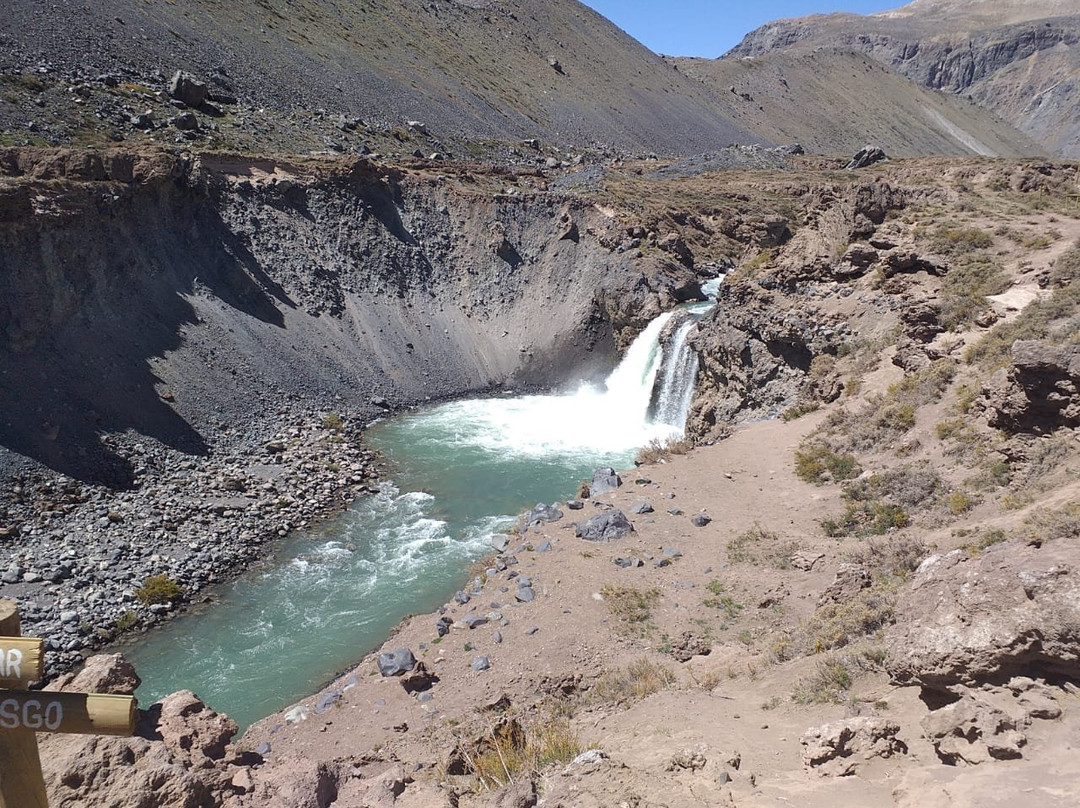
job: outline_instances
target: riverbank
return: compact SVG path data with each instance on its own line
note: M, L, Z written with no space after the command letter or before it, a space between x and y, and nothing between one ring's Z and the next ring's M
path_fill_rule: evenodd
M0 546L0 574L4 596L19 599L24 634L46 637L48 678L81 663L86 655L123 636L132 636L203 600L206 590L230 580L268 554L270 547L293 531L307 528L347 508L363 492L376 490L381 474L374 453L362 447L353 416L283 405L278 427L259 437L255 423L236 428L241 437L221 435L221 446L202 457L182 453L142 436L118 435L106 439L111 450L134 467L134 487L119 491L36 469L8 477L1 494L9 537Z
M798 478L791 455L828 417L820 413L787 423L779 420L744 426L720 444L623 472L620 488L585 500L585 509L529 528L436 613L406 618L384 645L322 691L251 728L235 746L261 758L259 766L225 768L233 805L429 806L778 805L797 799L805 805L980 805L993 793L1024 804L1068 805L1079 773L1066 748L1080 727L1080 690L1018 683L1019 700L1006 688L985 686L974 699L989 699L1018 729L1021 747L1012 760L943 766L939 741L926 734L938 707L924 703L918 686L897 687L881 662L881 635L837 642L834 632L851 630L871 601L859 594L869 580L878 594L894 554L915 541L936 559L965 544L978 518L864 542L826 537L819 526L845 507L840 487L815 485ZM594 544L576 536L576 524L617 510L629 515L635 530L612 542ZM1007 743L988 734L960 752L977 761L979 744ZM896 618L910 624L916 605L900 600ZM804 653L815 641L841 650ZM895 377L895 369L883 369L874 386ZM404 655L409 670L391 675Z

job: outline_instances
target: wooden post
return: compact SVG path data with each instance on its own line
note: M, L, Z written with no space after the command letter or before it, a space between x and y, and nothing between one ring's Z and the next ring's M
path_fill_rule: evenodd
M0 730L0 808L49 808L35 733L28 729ZM0 636L17 637L21 634L17 604L8 600L0 600Z

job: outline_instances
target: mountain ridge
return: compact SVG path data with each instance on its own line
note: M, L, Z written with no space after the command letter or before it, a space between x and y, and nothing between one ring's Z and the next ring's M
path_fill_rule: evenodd
M846 14L820 15L772 22L751 32L722 59L763 58L781 52L807 52L822 48L843 49L864 54L926 88L966 97L990 110L1032 138L1049 152L1069 157L1080 157L1080 124L1072 113L1080 96L1080 13L1038 18L1034 15L1067 8L1054 0L1030 5L1004 0L994 0L995 15L987 12L988 3L959 3L946 0L920 0L891 12L869 16Z

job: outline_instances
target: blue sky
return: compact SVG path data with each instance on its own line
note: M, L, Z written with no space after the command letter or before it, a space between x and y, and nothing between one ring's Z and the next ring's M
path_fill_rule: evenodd
M582 0L652 50L667 55L717 57L735 45L748 32L766 22L781 18L844 11L866 14L902 6L909 0Z

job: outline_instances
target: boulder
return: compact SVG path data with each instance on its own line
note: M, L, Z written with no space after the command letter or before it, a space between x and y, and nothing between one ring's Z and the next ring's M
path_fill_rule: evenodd
M409 648L400 648L393 651L381 653L377 659L377 667L382 677L400 676L412 670L416 665L416 659Z
M539 503L523 517L524 526L531 526L558 521L563 518L563 512L558 508L556 504L546 505L548 504Z
M961 549L927 558L916 571L910 587L899 597L895 608L896 622L887 632L884 643L889 650L884 666L895 684L915 684L940 692L958 685L1004 680L1014 675L1055 675L1075 679L1080 677L1080 578L1075 573L1080 564L1080 547L1073 542L1052 541L1040 548L1008 542L993 546L974 559Z
M192 113L188 112L177 116L171 120L171 124L180 131L193 131L199 128L198 118Z
M840 260L839 264L833 271L834 275L841 278L851 278L860 277L866 273L873 264L877 262L879 256L876 250L870 245L864 242L857 242L848 246Z
M874 145L867 145L857 151L850 162L846 166L847 169L859 169L888 159L886 154L882 148Z
M99 736L53 735L39 739L42 769L51 805L55 808L93 805L114 808L195 808L199 806L221 804L212 787L203 780L204 772L188 770L186 766L174 760L163 744L142 738L118 738Z
M103 655L91 656L78 673L69 673L60 677L47 686L46 690L125 695L133 695L141 683L133 665L120 654Z
M190 107L199 107L207 100L208 86L189 73L182 71L177 71L173 76L168 85L168 92L171 97L180 101Z
M614 510L595 516L582 523L576 524L576 536L586 541L601 542L608 542L621 539L634 529L632 525L623 513L619 509Z
M602 467L594 470L593 476L589 488L591 496L615 490L622 485L622 480L613 468L609 467Z
M895 754L908 752L906 745L895 737L900 728L897 723L879 717L859 716L836 721L807 731L801 739L803 764L809 769L822 775L843 776L854 774L860 762L876 757L890 757Z
M428 670L424 662L419 662L416 666L414 670L402 677L401 683L406 692L410 694L424 692L431 689L440 679L433 671Z
M225 715L212 710L190 690L184 690L169 695L152 708L151 713L161 710L157 718L156 731L174 758L192 769L208 768L225 757L226 747L238 729L237 723Z
M234 750L228 745L238 726L227 716L211 710L190 691L178 691L140 714L139 734L146 737L119 738L71 735L52 735L39 737L43 772L53 806L108 805L117 808L187 808L221 804L224 796L232 792L231 778L236 774ZM139 682L130 664L119 655L101 655L90 659L81 673L54 681L52 689L77 692L131 693Z

